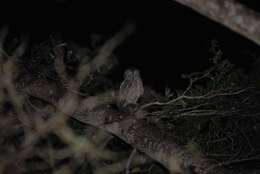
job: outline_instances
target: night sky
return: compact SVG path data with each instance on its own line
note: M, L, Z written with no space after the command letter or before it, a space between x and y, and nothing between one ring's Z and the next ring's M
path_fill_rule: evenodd
M35 0L17 1L7 0L5 4L1 2L0 8L1 24L3 25L8 24L11 31L27 36L31 44L38 43L47 40L50 34L57 33L61 34L62 38L66 40L71 40L84 46L88 44L89 36L94 33L100 34L107 38L111 36L123 26L127 21L131 21L135 23L137 28L135 33L122 44L116 51L119 61L119 66L115 71L115 78L122 78L122 73L126 68L133 67L139 68L145 84L151 85L157 89L161 90L167 85L177 89L183 85L180 80L180 75L184 73L202 70L209 66L208 61L210 44L212 39L216 39L219 43L224 53L224 57L229 59L234 63L249 70L254 56L259 56L259 47L241 36L202 16L191 10L176 3L171 0L159 0L155 1L143 0L94 0L90 1L64 0ZM257 1L247 1L247 5L257 10L259 9Z

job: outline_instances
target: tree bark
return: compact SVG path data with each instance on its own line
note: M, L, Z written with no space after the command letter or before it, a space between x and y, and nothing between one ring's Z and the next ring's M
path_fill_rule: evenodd
M173 136L168 136L167 133L160 129L156 126L149 123L148 122L138 118L130 113L124 113L100 104L98 101L95 108L92 103L90 112L86 103L94 99L88 100L88 98L80 102L78 107L74 113L69 116L83 123L94 126L113 134L126 142L135 148L146 154L167 168L176 173L191 174L193 170L197 174L218 174L229 173L224 168L218 167L204 156L202 155L194 154L186 148L180 145L174 140ZM42 81L36 81L30 85L18 90L22 92L23 94L33 96L53 104L55 106L58 102L57 98L61 94L51 92L52 95L45 95L52 91L56 91L54 84L42 83ZM110 92L111 101L114 101L117 91L113 92ZM43 114L39 114L27 113L30 115L45 115ZM18 83L17 86L21 86ZM58 100L62 100L62 96L61 98Z
M190 8L199 13L211 19L240 34L259 45L260 45L260 14L246 7L234 0L174 0L174 1L179 3Z

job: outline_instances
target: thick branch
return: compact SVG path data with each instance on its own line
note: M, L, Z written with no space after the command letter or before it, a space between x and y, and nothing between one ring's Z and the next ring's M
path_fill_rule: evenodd
M260 45L260 15L254 11L233 0L173 0L194 10L203 15L217 22L238 33L244 36L254 42Z
M82 110L81 103L75 113L70 116L75 119L87 124L98 127L105 131L109 132L119 137L123 140L131 145L135 148L145 153L166 167L166 168L171 169L171 165L175 165L173 171L179 173L189 174L191 168L195 170L198 174L202 173L209 174L214 174L227 173L222 171L224 170L218 167L214 168L213 166L215 165L202 155L196 155L191 152L187 149L179 145L172 137L167 135L167 133L155 126L150 124L143 120L137 118L133 115L129 113L127 114L123 114L117 111L103 105L90 108L97 108L90 111L86 110ZM50 90L41 86L37 85L37 93L33 93L34 89L27 90L23 90L28 94L40 98L44 96L43 100L53 103L56 97L46 95L42 95L45 90ZM88 99L85 99L84 102L88 101ZM101 104L97 101L97 105Z
M218 167L214 168L214 164L204 157L195 155L187 149L177 144L171 136L167 136L163 130L159 130L158 127L154 126L150 124L145 121L136 119L133 115L123 116L119 115L111 110L101 109L94 112L82 114L73 114L72 117L84 123L90 124L112 133L120 138L137 149L145 153L149 156L163 165L167 168L172 170L173 173L179 173L188 174L191 172L191 168L194 169L195 173L215 174L226 173L224 170ZM106 123L106 120L119 118L121 117L127 118L121 121L117 121L110 123ZM174 170L171 165L175 165L176 163L180 166L174 166Z

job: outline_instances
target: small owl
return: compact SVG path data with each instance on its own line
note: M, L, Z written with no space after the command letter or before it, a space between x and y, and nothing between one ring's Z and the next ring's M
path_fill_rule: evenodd
M124 76L124 81L121 83L118 96L117 102L117 106L121 109L125 110L129 110L128 106L134 106L136 105L139 98L143 95L144 91L142 80L139 72L137 69L129 69L125 71Z

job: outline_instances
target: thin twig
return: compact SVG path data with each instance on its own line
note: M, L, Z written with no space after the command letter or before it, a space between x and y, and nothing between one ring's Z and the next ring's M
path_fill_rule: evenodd
M126 174L129 174L130 173L130 169L131 163L134 157L137 152L137 149L133 149L133 150L130 155L129 159L127 160L126 169Z

